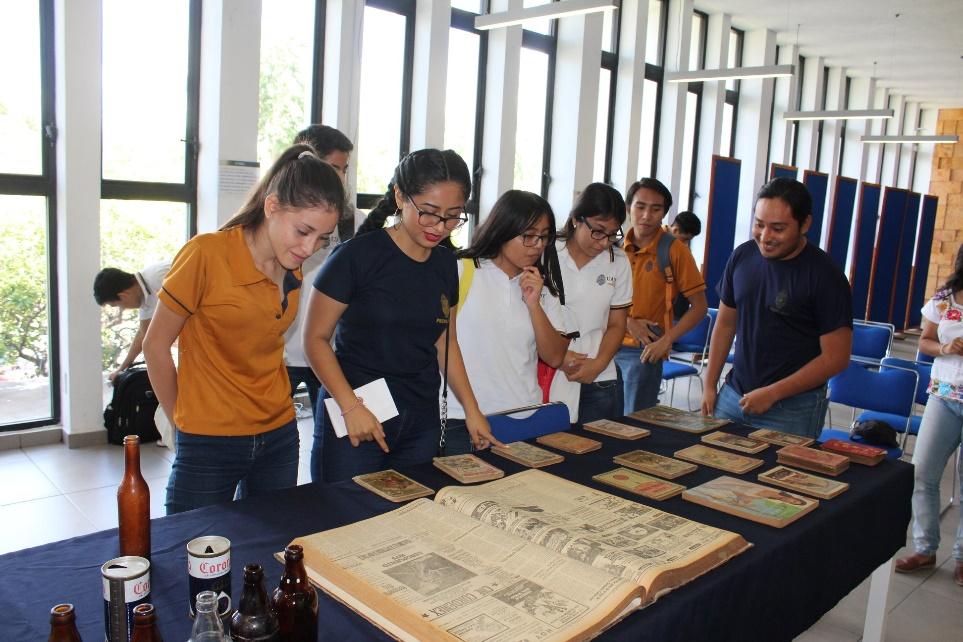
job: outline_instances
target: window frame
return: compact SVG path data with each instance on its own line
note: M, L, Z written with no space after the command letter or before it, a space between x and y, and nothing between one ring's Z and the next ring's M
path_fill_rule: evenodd
M544 123L540 195L547 199L549 186L552 180L550 171L552 124L554 112L554 97L557 51L557 20L552 20L551 34L543 34L522 29L522 47L546 54L548 58L546 84L545 124Z
M474 141L473 156L470 162L472 181L472 191L470 199L466 204L466 210L469 215L469 234L479 223L479 199L484 172L482 163L483 155L484 124L487 75L488 31L476 29L474 25L475 14L469 11L452 7L450 29L458 29L479 36L478 69L476 96Z
M658 163L661 119L666 49L665 45L668 26L667 0L648 0L652 2L659 2L661 7L659 12L660 20L657 48L659 64L656 65L646 62L646 52L642 51L642 60L645 67L644 80L648 80L656 83L656 93L654 123L652 137L652 154L650 176L656 176L658 171Z

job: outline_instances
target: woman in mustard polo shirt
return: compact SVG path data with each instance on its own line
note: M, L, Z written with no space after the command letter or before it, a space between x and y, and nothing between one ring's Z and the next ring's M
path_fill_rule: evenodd
M152 386L161 405L178 430L176 454L167 488L166 507L169 514L297 484L299 438L283 359L284 333L297 314L302 262L321 247L335 228L344 207L344 189L336 171L318 158L310 146L301 144L284 151L237 214L217 232L195 236L178 253L159 293L159 303L143 345ZM179 338L179 364L175 367L169 348Z

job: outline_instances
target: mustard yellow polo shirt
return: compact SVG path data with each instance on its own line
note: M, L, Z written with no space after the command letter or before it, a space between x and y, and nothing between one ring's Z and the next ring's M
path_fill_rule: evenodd
M631 264L633 287L633 299L628 313L630 317L647 319L663 326L666 312L666 284L664 275L659 268L657 255L658 243L665 231L660 230L649 244L641 248L635 245L635 231L630 228L625 239L624 250ZM673 270L674 282L671 287L673 300L679 293L687 297L706 290L705 282L688 248L678 240L673 240L669 249L669 260ZM629 345L638 345L637 341L627 332L623 343Z
M293 420L295 416L290 394L290 386L283 360L284 332L297 316L301 270L285 273L283 300L281 289L258 269L245 242L242 227L195 236L178 253L158 295L166 307L187 319L179 336L178 389L174 418L177 428L187 433L215 436L248 436L275 429Z

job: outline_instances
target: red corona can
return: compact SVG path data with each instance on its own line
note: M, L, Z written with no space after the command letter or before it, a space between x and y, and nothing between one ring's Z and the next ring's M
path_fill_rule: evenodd
M222 618L231 612L231 543L227 538L219 536L204 536L188 541L187 549L189 600L189 611L192 619L195 615L195 603L197 594L203 591L213 591L217 596L217 612Z
M122 556L107 562L101 566L104 606L106 642L129 642L133 627L133 610L135 606L149 601L150 589L150 562L143 557L131 556Z

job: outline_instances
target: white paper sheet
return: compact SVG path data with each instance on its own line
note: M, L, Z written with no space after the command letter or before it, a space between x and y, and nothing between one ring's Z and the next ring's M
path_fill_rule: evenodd
M354 394L362 399L365 407L381 422L391 419L399 414L385 379L381 378L354 389ZM332 427L337 437L341 438L347 436L347 430L344 418L341 414L342 410L333 397L328 397L324 401Z

